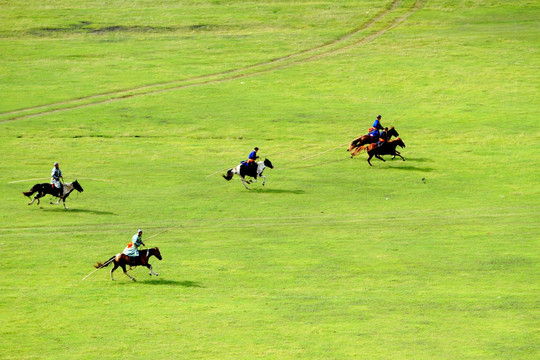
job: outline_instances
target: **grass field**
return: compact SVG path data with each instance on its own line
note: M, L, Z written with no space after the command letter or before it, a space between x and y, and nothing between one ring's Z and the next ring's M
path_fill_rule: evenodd
M0 359L536 359L540 358L539 245L540 198L538 142L540 5L535 1L456 0L232 1L25 1L0 1L0 242L3 270L0 279ZM345 150L350 139L365 133L379 112L384 126L394 125L407 146L402 152L406 160L367 163L365 153L351 160ZM133 283L118 270L113 283L106 268L81 281L93 269L92 265L122 251L139 226L149 247L159 246L164 260L152 260L157 279L139 267L129 273L139 280ZM69 210L49 204L49 196L37 207L21 195L35 183L47 181L54 162L59 160L66 182L78 179L85 191L68 198ZM276 167L265 171L266 187L258 183L245 190L237 179L226 183L220 175L246 157L255 145Z

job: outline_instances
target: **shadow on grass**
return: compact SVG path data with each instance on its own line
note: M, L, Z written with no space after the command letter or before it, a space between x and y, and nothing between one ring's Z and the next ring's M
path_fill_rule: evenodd
M56 206L58 205L50 205L51 207L42 207L41 206L39 207L45 211L56 212L77 213L88 213L98 215L115 215L115 213L107 211L94 210L86 209L70 208L66 210L60 205L57 206L59 207L53 207L51 206Z
M406 160L406 161L413 162L433 162L433 160L428 158L411 158L407 157ZM397 160L396 158L395 160Z
M258 189L251 189L250 191L254 192L263 193L280 193L299 194L305 194L305 191L300 189L295 190L281 189L266 188L262 189L260 188L256 188Z
M388 164L391 165L387 167L387 169L398 170L414 171L427 172L431 172L435 170L435 169L428 167L419 167L408 165L403 165L399 164L398 166L390 166L393 164Z
M191 287L202 288L203 287L200 283L192 281L187 280L181 281L162 279L158 278L158 279L155 278L151 279L139 281L136 282L139 283L147 285L171 285L176 286Z

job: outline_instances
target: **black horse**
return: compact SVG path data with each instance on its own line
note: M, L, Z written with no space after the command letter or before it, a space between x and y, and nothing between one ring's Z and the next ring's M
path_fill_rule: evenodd
M396 149L397 145L405 149L405 145L401 138L398 138L383 144L379 147L375 144L369 144L365 146L360 146L360 151L366 149L369 156L367 160L370 166L373 166L370 161L372 158L374 156L383 161L386 161L380 155L392 155L393 157L397 156L401 157L404 162L405 160Z
M65 204L65 200L73 190L77 190L79 193L84 191L76 179L73 183L64 183L61 188L57 188L53 185L49 183L43 183L34 185L28 192L23 192L23 195L29 197L37 192L37 194L34 198L28 205L32 205L36 199L39 206L40 200L38 200L46 195L51 195L58 198L58 202L50 204L59 204L62 199L63 205L65 209L68 209Z
M139 250L139 256L135 257L131 257L122 253L116 255L110 258L103 263L99 262L94 265L95 269L100 269L106 267L111 263L114 263L114 267L110 271L111 280L113 280L114 282L113 273L120 266L123 270L124 274L131 278L135 282L135 278L128 274L126 269L126 265L131 266L146 266L150 271L150 275L158 276L160 274L153 272L152 265L148 262L150 257L154 256L160 260L162 260L162 257L158 247L148 249Z

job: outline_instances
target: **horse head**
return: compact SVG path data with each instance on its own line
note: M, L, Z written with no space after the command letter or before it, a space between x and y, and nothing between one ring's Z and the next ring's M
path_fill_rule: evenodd
M270 160L266 159L265 159L263 163L264 163L265 166L270 168L273 169L274 167Z
M77 180L75 180L72 184L74 189L78 191L78 192L82 192L84 191L81 185L79 184Z
M156 247L152 249L154 251L152 252L154 256L160 260L162 260L162 257L158 247Z
M395 141L397 145L403 148L405 148L406 147L404 143L401 138L397 138Z
M393 125L388 131L387 134L389 137L389 138L393 136L395 137L399 137L399 134L395 129Z

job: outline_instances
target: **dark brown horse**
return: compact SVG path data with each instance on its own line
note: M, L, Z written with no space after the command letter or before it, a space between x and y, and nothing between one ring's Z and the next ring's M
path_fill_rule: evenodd
M370 136L371 135L364 135L355 139L351 142L347 151L351 152L351 157L353 157L361 151L359 148L364 145L378 142L378 138ZM397 132L393 126L387 131L388 139L389 140L393 137L398 137L399 133Z
M392 155L393 157L397 156L401 157L404 162L405 160L396 149L397 146L400 146L401 148L405 148L405 145L401 139L402 138L397 138L393 140L383 144L379 147L375 144L369 144L365 146L361 146L359 151L366 149L369 156L367 160L370 166L373 166L370 161L373 156L383 161L386 161L380 155Z
M148 262L150 257L154 256L160 260L163 260L158 247L154 248L146 249L139 251L139 256L135 257L131 257L122 253L116 255L110 258L103 263L99 262L94 265L95 269L100 269L106 267L111 263L114 263L114 267L110 271L111 278L114 282L113 273L120 266L123 270L124 274L131 278L134 282L136 279L128 274L126 269L126 265L131 267L136 266L146 266L150 271L150 275L158 276L159 274L154 272L152 269L152 265Z

